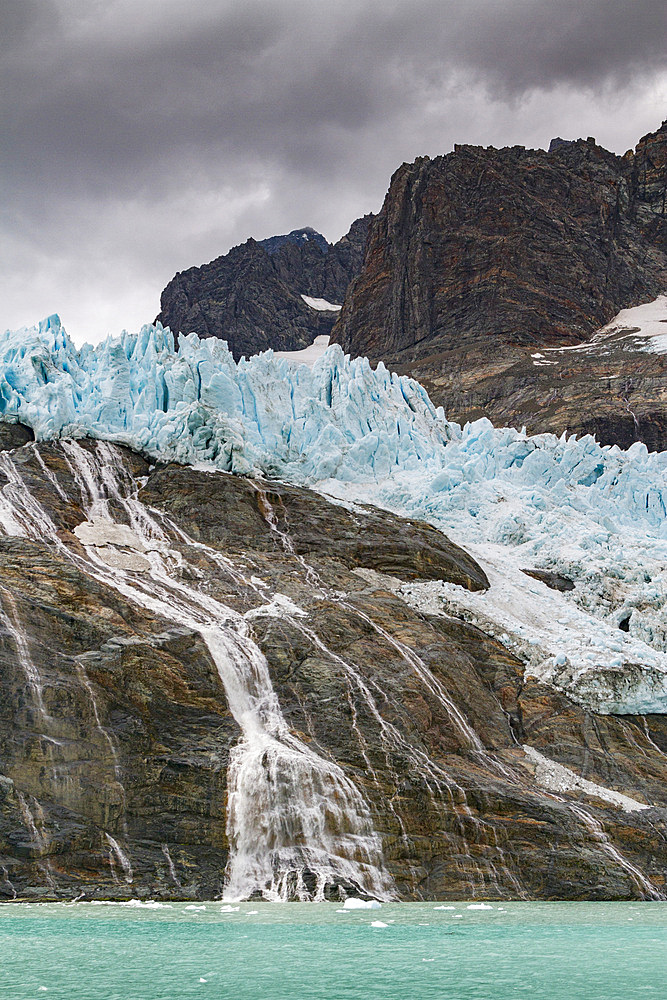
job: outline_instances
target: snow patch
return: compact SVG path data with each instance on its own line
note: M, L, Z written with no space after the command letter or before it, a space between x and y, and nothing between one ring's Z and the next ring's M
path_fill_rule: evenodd
M630 348L641 352L667 354L667 294L662 294L653 301L620 311L606 326L597 331L589 341L569 346L554 348L545 348L545 352L551 357L555 354L569 352L603 354L608 352L612 341L627 341ZM532 354L533 358L544 355Z
M321 297L314 297L303 294L301 294L302 300L310 307L318 311L330 311L337 312L341 310L342 306L339 304L332 303Z
M523 750L536 767L536 781L544 789L558 793L572 791L583 792L586 796L599 799L620 808L625 812L632 812L648 809L650 806L581 777L570 769L548 758L531 746L524 745Z
M609 324L600 331L599 338L624 331L627 338L631 338L637 342L635 346L647 353L667 354L667 295L661 295L654 301L621 311Z
M325 353L331 338L327 335L321 335L316 337L312 344L308 347L299 351L287 352L274 351L274 357L286 360L291 364L296 365L304 364L311 369L314 364Z

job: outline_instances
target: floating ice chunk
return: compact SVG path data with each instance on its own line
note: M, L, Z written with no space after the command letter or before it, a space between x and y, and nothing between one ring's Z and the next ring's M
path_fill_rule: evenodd
M205 905L200 906L191 904L184 907L185 910L190 911L202 911L206 909Z
M381 903L376 900L365 900L355 897L350 897L344 901L343 910L355 910L359 909L374 910L381 908Z
M384 922L379 920L376 920L371 922L371 927L380 928L384 928L388 927L388 924Z
M433 910L451 911L455 910L456 908L457 907L446 905L442 905L438 906L435 906Z
M483 902L477 903L469 904L466 908L469 910L492 910L493 906L490 905Z
M138 901L132 901L132 905L138 906L149 909L153 909L174 908L169 904L153 900L143 901ZM124 903L119 905L125 905Z
M219 912L224 913L228 913L239 912L240 906L233 906L229 904L221 905ZM257 911L251 911L256 913Z

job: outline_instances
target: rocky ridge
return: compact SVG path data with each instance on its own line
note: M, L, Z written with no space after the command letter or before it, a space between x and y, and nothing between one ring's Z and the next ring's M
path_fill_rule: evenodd
M481 567L437 530L369 508L346 509L306 489L173 465L151 465L142 455L95 442L34 444L21 425L3 426L2 519L13 531L0 540L0 892L7 898L211 898L221 893L236 835L230 820L230 766L243 738L202 629L175 624L168 604L155 611L131 598L146 584L154 600L166 586L175 606L184 594L201 594L244 622L247 635L261 649L292 740L340 767L367 804L392 891L405 899L518 898L656 898L665 893L667 813L664 795L667 732L663 716L595 716L531 677L501 644L461 619L421 613L399 596L402 585L441 578L478 591L488 585ZM331 897L360 889L336 878L325 889ZM140 545L134 516L156 523ZM314 888L314 873L303 872L305 890ZM155 567L170 565L168 581Z
M599 358L589 352L569 355L555 377L531 357L536 352L585 342L621 310L655 298L667 289L667 243L665 215L667 121L622 158L608 152L591 139L555 143L551 151L457 146L451 154L403 165L394 175L382 209L372 225L363 269L351 286L331 338L352 355L363 355L422 381L435 403L444 405L450 419L465 421L486 415L498 425L528 426L529 432L595 432L601 442L627 445L638 439L659 450L667 447L664 408L666 389L663 357L633 350L630 343Z
M354 222L347 234L332 245L310 228L295 230L289 234L258 241L251 239L210 263L178 273L161 294L161 310L157 319L177 334L195 332L202 336L225 339L236 360L270 348L286 351L298 350L310 345L316 337L330 333L349 283L361 267L368 229L372 216L368 215ZM304 295L330 303L334 308L315 307L302 299Z

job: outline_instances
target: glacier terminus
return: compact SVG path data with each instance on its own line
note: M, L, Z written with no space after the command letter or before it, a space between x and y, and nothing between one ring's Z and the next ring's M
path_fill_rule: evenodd
M476 594L450 583L395 583L403 599L432 613L453 613L483 627L522 659L528 672L558 687L584 706L603 713L664 712L667 708L667 453L649 453L641 442L624 451L615 446L601 447L592 437L532 436L482 419L462 426L449 421L416 381L348 357L334 344L310 367L268 352L235 363L224 342L191 334L176 341L169 329L150 325L95 346L75 347L55 315L34 326L1 336L0 419L30 426L37 441L90 438L128 446L154 458L245 475L270 477L317 490L345 505L371 504L439 527L481 563L491 583L487 591ZM525 569L561 575L574 586L564 593L525 573ZM4 519L5 532L12 534L11 520Z

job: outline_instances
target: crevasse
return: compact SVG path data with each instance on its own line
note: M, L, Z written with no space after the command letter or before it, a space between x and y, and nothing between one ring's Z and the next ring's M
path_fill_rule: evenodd
M127 445L158 458L245 474L261 474L316 487L343 500L368 502L433 523L471 551L484 565L493 584L487 594L472 596L450 585L436 597L442 606L478 621L516 651L539 677L562 686L584 703L603 711L667 711L667 453L652 454L640 443L627 450L601 446L591 437L531 436L481 420L462 427L448 421L419 384L360 359L350 360L334 345L310 369L274 357L271 351L236 364L222 341L189 335L175 345L171 332L158 325L77 350L54 315L33 328L4 333L0 339L0 418L30 426L38 440L88 436ZM572 595L558 595L520 573L523 567L556 569L577 583Z

